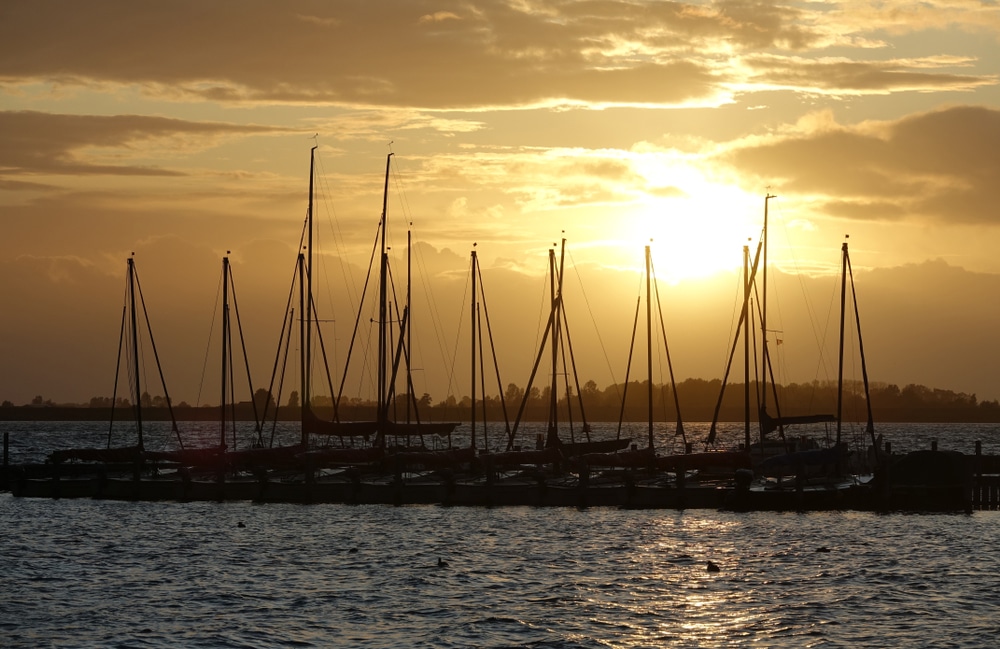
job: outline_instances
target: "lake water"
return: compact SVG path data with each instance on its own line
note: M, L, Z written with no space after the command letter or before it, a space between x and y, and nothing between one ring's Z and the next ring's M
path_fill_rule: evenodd
M0 647L691 647L754 646L771 647L994 647L1000 632L1000 513L947 514L797 513L736 513L707 510L661 510L410 507L231 503L151 503L110 501L21 499L0 494ZM968 451L978 438L988 453L997 447L997 427L899 426L892 446L925 448L934 437L942 447ZM26 438L86 429L99 436L100 424L45 425L29 435L22 424L8 424L19 459L42 447ZM718 573L706 570L708 560L720 566Z

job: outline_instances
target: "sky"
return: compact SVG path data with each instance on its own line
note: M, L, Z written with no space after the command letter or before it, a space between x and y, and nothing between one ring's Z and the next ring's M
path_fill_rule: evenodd
M995 1L866 2L420 1L106 1L3 0L0 14L0 400L78 402L114 393L126 262L133 254L165 381L173 402L218 403L219 288L222 257L230 258L254 387L265 387L272 373L307 205L310 148L316 146L316 197L318 310L334 368L343 368L355 318L371 341L371 316L359 300L382 209L386 155L393 153L387 215L395 284L401 292L411 259L414 389L437 400L469 394L469 266L476 249L503 384L527 384L547 314L549 253L565 249L564 295L580 379L604 385L646 374L638 364L626 369L647 244L658 288L656 346L668 342L675 378L721 378L732 339L745 244L755 251L769 192L769 337L781 383L835 380L841 244L848 240L869 374L874 382L933 387L1000 399L1000 255L1000 7ZM365 397L372 383L360 375L347 390ZM150 370L150 394L163 394ZM859 376L854 355L847 377Z

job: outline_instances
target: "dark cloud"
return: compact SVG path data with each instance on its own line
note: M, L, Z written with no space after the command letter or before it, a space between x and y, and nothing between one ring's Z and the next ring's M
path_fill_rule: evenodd
M29 173L68 174L98 174L160 176L182 175L179 171L136 164L102 164L80 154L81 150L90 147L110 148L114 147L129 148L152 139L196 136L202 140L223 135L271 132L282 130L269 127L187 121L160 117L133 115L104 116L55 114L31 111L0 111L0 173L7 175Z
M305 0L278 4L253 0L208 3L184 0L164 4L106 0L85 3L40 0L4 5L0 22L0 78L88 83L102 81L144 85L152 93L156 86L217 101L286 101L449 108L540 104L551 101L662 104L713 97L719 84L710 52L723 48L804 47L818 37L798 22L799 12L767 2L726 1L713 6L675 2L641 3L615 1L466 4L455 0L374 3L361 0L333 3Z
M835 216L881 220L896 220L904 214L955 223L998 223L996 206L1000 200L1000 157L995 154L1000 138L1000 111L983 107L958 107L910 116L878 128L839 129L781 138L741 148L730 153L725 160L746 173L780 182L783 192L828 196L825 210Z
M902 61L833 60L811 60L773 56L751 56L746 58L746 63L759 75L757 82L807 91L839 93L885 93L898 90L965 90L984 85L996 85L997 77L953 74L929 71L910 62Z

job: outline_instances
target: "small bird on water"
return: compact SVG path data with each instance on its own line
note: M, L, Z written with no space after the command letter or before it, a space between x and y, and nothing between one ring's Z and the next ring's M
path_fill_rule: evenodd
M718 572L720 571L720 567L718 565L711 561L707 561L707 565L706 565L708 573L709 572Z
M447 567L449 563L445 561L439 557L437 562L437 566L440 567Z

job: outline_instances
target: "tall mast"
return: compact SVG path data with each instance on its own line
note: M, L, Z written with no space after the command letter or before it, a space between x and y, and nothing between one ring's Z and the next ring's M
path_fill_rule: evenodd
M766 413L767 393L767 373L769 365L767 318L767 296L768 284L767 280L768 258L768 201L776 196L767 193L765 197L763 237L763 269L762 278L763 282L761 304L762 355L761 390L761 413Z
M750 290L749 267L749 245L743 245L744 283L743 315L744 336L744 390L745 436L745 449L749 450L751 442L750 403L750 341L749 310Z
M302 391L300 407L302 424L301 429L301 443L304 447L308 442L308 435L306 423L307 415L311 412L310 408L308 387L309 383L309 362L306 350L306 344L302 343L300 347L300 382ZM308 337L308 328L306 318L302 316L306 299L305 283L307 274L305 269L306 261L306 254L300 251L297 258L297 265L299 289L299 309L300 341L305 341Z
M127 260L129 283L130 311L134 380L135 402L134 406L138 444L140 451L144 448L141 411L141 392L139 366L136 306L135 296L136 284L135 280L134 253Z
M477 256L475 248L471 253L471 280L472 284L471 303L471 395L472 402L471 419L471 447L476 449L476 387L477 347Z
M846 289L848 254L848 243L845 241L842 245L842 262L840 316L839 349L838 378L838 390L836 420L836 440L837 444L841 444L842 423L843 382L844 364L845 311L846 303Z
M223 260L223 295L222 318L222 361L221 391L220 448L225 446L226 420L227 374L229 337L229 306L228 302L229 262L228 255Z
M387 380L388 376L387 367L388 348L387 329L387 289L388 257L386 245L387 221L387 199L391 158L394 154L390 152L387 156L386 163L381 221L381 253L379 287L378 357L378 413L377 417L379 429L384 429L387 414L386 405L388 394Z
M314 186L314 162L316 145L310 151L309 191L307 217L308 222L307 245L307 263L305 269L305 275L306 287L304 303L299 305L305 309L300 311L305 317L303 352L302 408L311 408L311 370L310 366L312 358L311 349L311 333L313 318L312 290L313 266L313 228ZM303 431L303 444L306 440Z
M646 274L647 326L647 399L648 421L648 444L649 448L653 448L654 444L653 439L653 395L652 338L651 331L652 327L651 302L651 269L650 246L646 244L645 249L645 270Z
M551 370L549 424L547 446L558 438L558 358L560 323L560 295L557 285L557 268L554 248L549 248L551 321L552 329Z
M412 349L412 305L411 301L412 283L412 231L408 227L407 234L407 281L406 310L407 318L409 325L406 329L406 343L405 347L407 352L405 355L406 371L406 386L408 397L406 400L406 422L410 424L410 413L411 403L414 398L412 391L411 359Z

